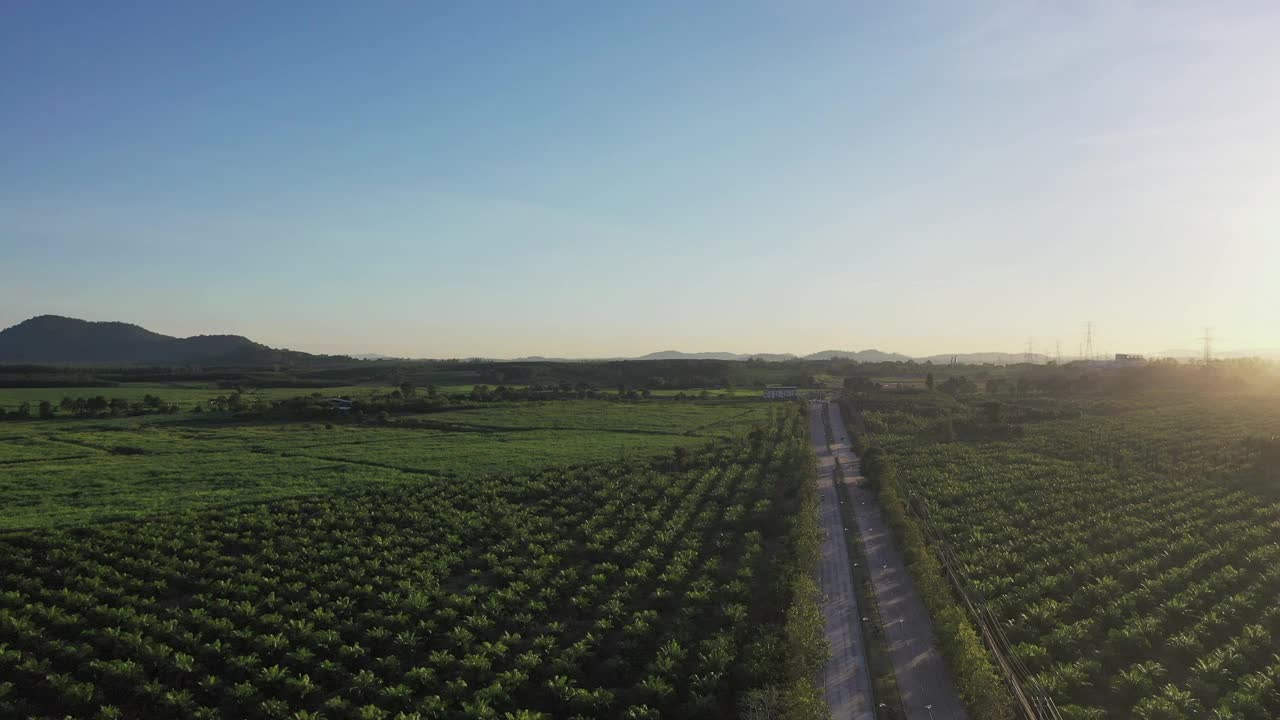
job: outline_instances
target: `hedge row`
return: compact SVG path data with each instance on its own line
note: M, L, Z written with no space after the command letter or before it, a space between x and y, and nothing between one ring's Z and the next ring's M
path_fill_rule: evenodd
M800 508L792 515L792 525L787 536L789 562L779 570L777 581L784 584L790 598L781 635L783 670L776 683L751 691L744 702L742 716L743 720L829 720L830 712L820 682L822 672L831 651L825 636L825 621L822 609L823 597L816 580L820 560L822 536L819 524L818 494L814 479L817 473L816 458L808 452L808 458L795 477L789 479L789 490L794 493ZM797 403L796 411L807 426L807 419Z

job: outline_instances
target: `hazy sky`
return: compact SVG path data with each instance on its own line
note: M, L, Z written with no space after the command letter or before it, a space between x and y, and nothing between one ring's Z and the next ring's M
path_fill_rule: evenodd
M1202 325L1214 325L1224 347L1280 347L1280 2L1074 2L856 3L840 2L83 3L13 2L0 5L0 328L42 313L131 321L171 335L234 331L275 346L320 352L376 352L419 356L618 355L662 349L797 352L875 347L914 354L1021 349L1029 336L1039 350L1075 353L1084 320L1097 323L1100 349L1141 352L1195 346Z

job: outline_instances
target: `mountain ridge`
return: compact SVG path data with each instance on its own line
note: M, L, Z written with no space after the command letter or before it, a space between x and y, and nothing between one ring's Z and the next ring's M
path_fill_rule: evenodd
M57 315L39 315L0 331L0 362L18 363L125 364L267 364L314 359L320 357L295 351L274 349L240 335L224 334L197 335L181 338L161 334L134 324L117 321L89 321Z
M45 313L0 330L0 363L73 364L160 364L251 365L345 361L393 362L413 359L370 353L328 356L270 347L238 334L203 334L182 338L161 334L131 323L116 321L90 321ZM573 358L532 356L492 360L496 362L549 362L702 360L780 362L794 360L826 360L841 358L863 363L908 362L948 365L953 359L962 364L1016 364L1025 362L1025 354L996 352L941 354L915 357L873 348L855 351L830 349L803 355L785 353L687 352L669 349L632 357ZM1219 351L1218 358L1257 357L1280 359L1280 351L1272 350ZM1173 350L1156 353L1151 357L1197 357L1194 350ZM1046 363L1051 357L1036 352L1031 358L1034 363Z

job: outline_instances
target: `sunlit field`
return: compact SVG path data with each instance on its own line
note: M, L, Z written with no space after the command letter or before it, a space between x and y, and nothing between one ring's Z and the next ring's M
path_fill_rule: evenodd
M4 717L383 718L550 717L725 717L755 707L802 701L785 683L814 672L811 632L788 618L814 616L813 598L803 584L813 559L801 528L814 514L804 417L793 404L768 413L736 406L673 414L670 425L685 434L629 429L621 412L596 411L612 430L441 431L311 425L235 427L175 424L71 430L37 422L4 440L6 487L0 488L7 526L79 523L77 527L0 532L0 714ZM470 421L540 424L568 417L564 409L478 412ZM32 459L54 445L79 453L61 462ZM672 442L710 441L715 445L674 454ZM613 445L624 436L634 449L624 458ZM128 513L148 513L146 520L104 521ZM610 458L577 470L558 466Z
M1069 717L1151 718L1180 717L1261 718L1280 714L1280 679L1273 650L1280 635L1280 478L1271 447L1280 433L1280 399L1273 395L1167 393L1111 398L1094 396L1071 400L1002 395L965 402L924 403L928 396L867 395L862 416L879 453L880 479L904 497L913 497L945 538L972 591L999 620L1013 653L1029 670L1027 682L1043 689Z

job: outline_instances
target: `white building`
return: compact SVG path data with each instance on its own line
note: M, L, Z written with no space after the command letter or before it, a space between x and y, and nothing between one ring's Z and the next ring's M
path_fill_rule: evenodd
M770 386L765 388L762 396L766 399L796 399L798 396L797 387L793 386Z

